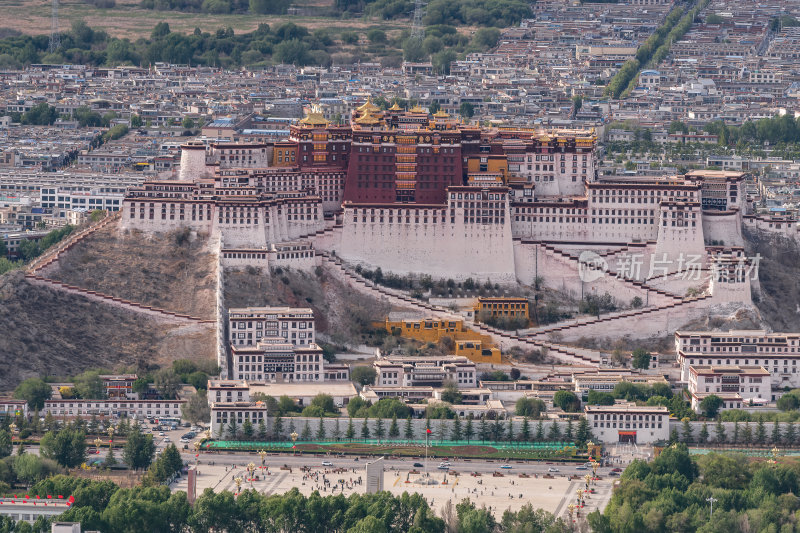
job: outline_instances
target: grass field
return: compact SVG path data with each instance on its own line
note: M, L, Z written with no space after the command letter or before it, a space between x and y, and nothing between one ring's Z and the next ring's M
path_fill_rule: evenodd
M163 21L168 22L172 31L188 33L198 27L203 31L213 32L220 28L232 27L236 32L248 32L254 30L263 22L272 26L290 22L313 29L329 28L337 32L347 29L362 30L378 28L391 32L398 32L410 26L408 21L390 21L358 19L343 20L324 17L277 15L257 15L243 14L217 15L201 13L186 13L140 9L138 0L118 0L116 7L109 9L99 9L80 0L66 0L59 3L60 31L68 31L73 21L83 20L94 29L101 29L113 36L135 40L141 37L148 38L156 23ZM8 27L32 35L49 33L51 16L51 0L3 0L3 5ZM302 0L293 4L297 6L320 6L329 0Z

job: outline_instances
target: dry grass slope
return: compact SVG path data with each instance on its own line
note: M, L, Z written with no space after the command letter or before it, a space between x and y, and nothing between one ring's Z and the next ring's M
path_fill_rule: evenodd
M775 331L796 332L800 331L800 285L798 281L798 265L800 265L800 248L794 242L775 236L766 238L756 233L745 232L747 255L752 257L759 253L761 257L759 268L759 280L761 287L761 294L754 300L763 318Z
M11 390L21 381L29 377L49 375L71 375L92 367L115 369L130 367L144 369L169 362L178 357L213 358L214 339L213 330L196 326L166 326L141 315L44 287L29 284L18 270L0 277L0 391Z
M110 225L78 244L59 261L59 268L51 274L52 278L72 285L151 306L204 319L213 319L216 287L215 255L207 249L207 240L202 238L189 239L184 231L161 235L147 235L137 232L120 232L115 225Z

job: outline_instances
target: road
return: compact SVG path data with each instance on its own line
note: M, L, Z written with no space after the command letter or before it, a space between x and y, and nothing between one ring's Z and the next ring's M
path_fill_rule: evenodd
M279 454L268 454L265 459L266 463L272 467L284 465L294 467L306 466L323 468L322 461L331 461L334 466L349 469L362 467L372 458L360 458L356 462L356 456L349 455L344 457ZM515 473L538 474L546 474L550 468L556 468L560 471L553 475L575 475L584 476L592 471L577 469L578 464L573 463L567 464L554 461L542 462L512 461L507 462L512 468L508 471ZM230 465L245 466L251 462L257 465L261 465L261 460L257 453L235 452L237 453L200 453L200 464ZM466 459L450 459L450 470L460 472L475 472L484 473L501 472L505 470L500 468L505 462L501 460ZM424 458L415 458L410 457L399 459L385 459L385 470L410 470L414 463L426 464ZM436 471L441 459L430 458L427 462L428 471ZM184 459L192 465L195 460L195 454L182 451ZM598 469L599 476L607 476L612 467L603 467Z

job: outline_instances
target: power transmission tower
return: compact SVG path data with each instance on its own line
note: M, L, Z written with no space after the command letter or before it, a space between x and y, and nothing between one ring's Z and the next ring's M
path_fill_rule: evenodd
M422 39L424 35L424 30L422 22L423 15L423 11L425 6L424 0L415 0L415 6L411 36L415 38Z
M52 0L52 6L51 29L49 44L48 48L49 52L55 52L60 46L60 39L58 17L58 4L59 0Z

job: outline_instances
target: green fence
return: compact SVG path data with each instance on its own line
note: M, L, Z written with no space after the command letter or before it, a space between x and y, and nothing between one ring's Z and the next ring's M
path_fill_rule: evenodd
M427 442L430 448L444 447L475 446L486 446L501 450L571 452L575 450L574 444L567 442L488 442L459 440L459 441L431 439ZM348 444L377 446L381 447L402 446L425 446L426 440L403 440L353 439L351 440L325 440L297 441L295 445L313 445L326 446ZM294 444L290 441L269 441L265 442L247 441L208 441L202 446L207 449L228 450L273 449L291 449Z

